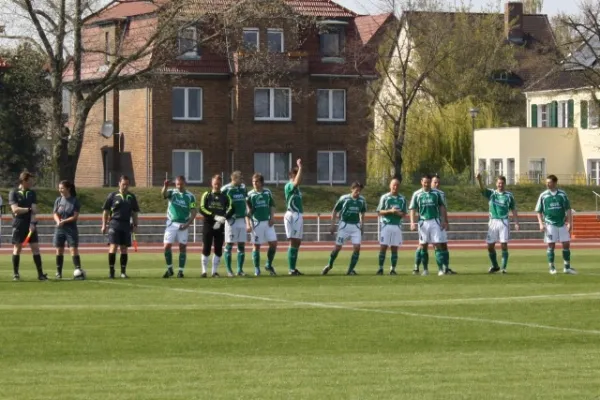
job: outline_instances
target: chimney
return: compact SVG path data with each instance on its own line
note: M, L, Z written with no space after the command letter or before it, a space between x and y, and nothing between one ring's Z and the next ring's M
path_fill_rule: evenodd
M523 2L510 2L510 1L506 3L504 16L505 34L507 39L512 42L516 42L520 43L524 40L523 23Z

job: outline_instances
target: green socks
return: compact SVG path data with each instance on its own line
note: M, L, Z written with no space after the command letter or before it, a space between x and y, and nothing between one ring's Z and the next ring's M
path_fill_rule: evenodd
M553 268L554 268L554 264L555 256L554 249L547 248L547 259L550 267Z
M422 260L422 250L419 248L418 248L415 253L415 270L418 270L421 264Z
M245 259L245 246L242 242L242 244L238 244L238 248L237 267L237 271L238 273L243 271L243 267Z
M252 253L253 264L255 268L260 268L260 252L255 250Z
M352 253L351 259L348 270L348 273L353 271L354 270L359 259L359 257L360 253L355 251L355 252Z
M172 252L170 249L164 251L164 255L167 267L172 267Z
M187 258L187 253L185 252L180 252L179 257L179 270L182 271L184 270Z
M396 267L397 266L398 256L398 252L396 251L392 251L391 254L391 266L394 271Z
M380 250L378 259L379 261L379 268L380 270L383 269L385 261L386 255L386 251L382 251Z
M570 268L570 258L571 254L570 249L563 249L562 252L564 263L565 268L568 269Z
M269 247L267 253L267 268L272 268L272 264L276 253L276 248Z
M328 263L328 265L331 269L333 266L333 264L337 257L339 253L339 251L337 250L333 250L330 255L330 257Z
M498 262L497 259L497 254L495 250L491 251L489 251L488 254L490 260L493 268L499 268Z
M421 250L422 256L421 254L423 267L424 270L428 270L429 254L427 250Z
M232 273L232 252L233 244L229 243L225 245L224 253L224 257L226 269L228 273Z
M444 262L444 255L442 250L435 249L435 257L439 272L443 270Z
M298 254L298 248L290 247L288 249L288 262L289 270L291 271L296 269L296 266Z
M507 267L508 260L509 256L509 254L507 250L503 250L502 253L502 269L506 269Z

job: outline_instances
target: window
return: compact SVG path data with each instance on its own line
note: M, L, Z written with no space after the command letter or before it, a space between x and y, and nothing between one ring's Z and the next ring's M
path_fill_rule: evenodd
M317 183L327 183L331 184L336 183L346 183L346 155L345 151L319 151L317 161Z
M320 34L320 50L322 57L331 57L338 58L342 57L344 49L345 43L345 30L343 26L337 25L332 26L326 26L322 28L323 30Z
M63 87L62 92L62 108L63 120L66 121L69 119L71 111L71 93L68 89Z
M259 50L259 30L256 28L244 28L243 31L243 49L250 51L255 51Z
M200 54L199 55L198 47L197 28L192 26L181 29L179 32L178 41L179 55L184 58L198 58Z
M345 121L346 117L346 92L342 89L318 89L317 94L317 119L320 121Z
M557 127L568 127L569 118L568 107L568 102L566 101L561 101L559 102L558 103L558 122Z
M291 167L291 153L254 153L254 167L255 171L260 173L264 176L265 182L269 183L286 182L288 179L288 174Z
M203 179L202 161L203 157L202 151L198 150L174 150L172 153L172 170L173 176L183 175L188 183L202 183Z
M172 119L177 120L202 120L202 111L203 93L201 88L192 88L176 87L172 89Z
M268 29L267 32L268 48L269 52L279 53L280 52L284 52L284 35L283 30L279 29Z
M481 173L483 177L485 182L488 183L489 179L487 168L487 160L485 159L480 158L478 161L478 170L477 172Z
M596 101L592 100L588 102L588 128L591 129L596 129L600 127L600 118L599 107Z
M507 184L511 185L514 184L515 180L515 159L513 158L509 158L511 159L507 159L507 170L506 174Z
M105 32L104 42L105 40L104 60L105 64L109 64L110 62L110 39L109 32Z
M291 120L291 90L288 88L260 88L255 89L254 106L254 112L255 120Z
M546 104L544 104L539 106L539 126L542 127L548 127L549 125L549 106Z
M529 178L541 182L544 174L545 166L545 160L543 159L530 159L529 161L529 165L528 174Z
M490 167L491 167L490 173L492 174L491 180L494 180L499 176L503 175L503 163L502 159L493 159L492 158Z
M590 184L593 185L600 185L600 160L596 159L591 159L589 160L588 161L588 175L590 179Z

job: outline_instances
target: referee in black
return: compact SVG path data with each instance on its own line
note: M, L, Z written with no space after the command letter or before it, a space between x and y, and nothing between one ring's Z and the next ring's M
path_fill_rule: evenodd
M108 230L109 251L108 256L110 273L109 278L114 279L117 247L120 247L120 254L121 278L128 278L126 270L128 259L128 249L132 243L132 233L137 232L139 208L136 196L128 191L129 185L129 178L124 175L119 178L119 191L113 192L109 194L103 206L102 233L105 235Z
M222 254L225 236L224 232L226 222L234 215L233 203L229 195L221 193L222 181L221 175L214 175L211 182L212 191L203 193L200 203L200 212L204 218L203 226L202 275L203 278L207 277L207 269L209 262L210 253L214 243L214 252L212 270L212 277L219 277L218 268Z
M38 241L37 222L36 216L37 212L37 200L35 191L31 190L34 182L34 175L24 170L19 177L19 185L18 190L12 190L9 194L9 204L14 217L13 222L12 236L13 252L12 260L13 266L13 280L16 281L20 280L19 268L22 245L28 235L31 235L29 239L29 244L33 255L33 259L37 270L39 281L48 281L47 274L43 274L42 263Z

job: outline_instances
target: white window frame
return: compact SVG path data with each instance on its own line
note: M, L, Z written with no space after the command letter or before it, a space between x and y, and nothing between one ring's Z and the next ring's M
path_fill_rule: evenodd
M256 90L269 90L269 117L258 117L254 114L254 121L291 121L292 117L292 93L291 88L283 88L279 87L275 88L257 87L254 92L254 102L256 102ZM274 117L275 113L275 90L288 90L288 101L289 117L284 117L282 118L278 117Z
M281 38L281 43L280 48L277 52L276 50L275 53L283 53L285 48L285 41L284 30L280 28L268 28L267 31L267 47L269 51L271 51L269 41L269 34L273 33L276 34L280 34Z
M568 127L569 120L568 105L568 101L560 101L559 100L557 109L558 108L557 112L558 114L557 118L558 122L557 127L564 128Z
M545 170L546 172L546 165L545 158L540 157L538 158L529 158L528 161L527 170L527 174L529 179L533 179L534 177L534 173L538 171L532 171L530 167L532 162L541 162L540 180L546 175Z
M264 176L265 183L283 183L289 181L287 174L285 174L277 179L276 175L275 166L275 154L288 154L288 162L286 170L289 171L292 167L292 152L265 152L257 151L253 153L253 158L255 154L268 154L269 156L270 172L271 176Z
M198 29L194 26L188 26L180 29L178 36L178 52L180 58L190 58L199 59L200 57L198 50ZM193 30L193 36L192 40L193 40L195 44L193 50L189 50L184 53L181 47L181 41L180 43L182 33L189 30Z
M515 158L508 158L507 161L505 176L507 180L507 184L511 185L515 183L516 163L516 162ZM512 171L510 167L512 162Z
M317 151L317 184L342 184L347 182L347 156L346 151L342 150L331 150L327 151ZM344 180L333 180L333 153L342 153L344 156ZM329 179L325 180L319 180L318 167L318 162L319 154L329 154Z
M328 91L329 98L328 102L329 108L329 118L317 118L318 121L332 122L333 121L338 122L342 122L346 121L347 109L346 111L347 103L346 89L317 89L317 116L318 114L318 101L319 97L318 95L320 91ZM344 114L343 118L333 118L333 93L336 91L342 91L344 94L343 100L344 104L343 103L344 109Z
M495 159L490 159L490 172L494 175L490 177L490 181L495 179L499 176L503 175L504 168L504 164L503 159L493 158ZM496 168L496 163L499 163L499 169Z
M593 100L589 100L588 103L588 129L596 129L600 128L600 107L597 106L595 101ZM592 121L596 121L593 124Z
M587 161L589 181L591 185L600 185L600 159L588 159ZM594 180L592 176L592 172L594 169L594 163L596 167L596 177Z
M256 33L256 47L255 51L259 51L260 49L260 32L259 28L243 28L242 39L243 50L246 51L251 51L254 49L250 49L246 47L246 45L245 34L248 33L253 32L251 33Z
M189 121L199 121L203 120L203 88L197 87L172 87L172 103L173 101L173 93L175 89L184 89L184 117L176 117L172 115L172 120ZM200 90L200 117L189 117L189 90Z
M185 168L184 177L186 178L186 182L190 184L199 184L203 183L203 164L204 160L203 155L203 151L201 150L177 149L173 149L172 152L172 156L171 160L172 164L172 175L175 176L174 166L173 159L175 153L184 153L185 155L184 164ZM193 180L189 179L189 153L200 153L200 180Z
M548 127L550 126L549 115L549 108L548 104L540 104L538 108L539 112L538 119L538 127Z

